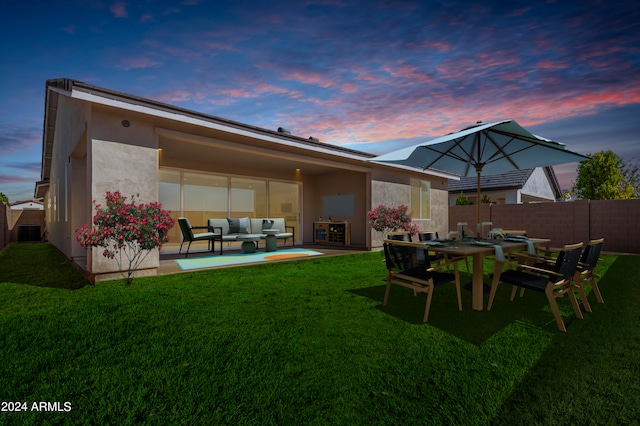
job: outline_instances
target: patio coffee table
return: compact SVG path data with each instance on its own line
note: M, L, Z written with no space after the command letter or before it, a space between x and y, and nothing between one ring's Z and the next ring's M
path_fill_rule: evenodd
M235 240L242 241L241 250L242 253L256 253L256 243L266 235L262 234L246 234L244 235L238 235Z

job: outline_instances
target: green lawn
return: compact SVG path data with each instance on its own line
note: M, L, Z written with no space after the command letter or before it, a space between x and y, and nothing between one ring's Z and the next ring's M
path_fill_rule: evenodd
M569 332L559 333L544 295L528 292L524 298L509 303L510 287L501 284L492 311L472 311L470 293L463 291L463 311L459 313L453 285L436 290L428 325L420 322L426 296L415 298L410 290L393 286L389 306L382 308L386 272L379 252L337 256L138 279L129 287L122 281L103 282L91 287L51 246L44 244L13 244L0 253L0 401L8 407L8 402L26 402L29 411L35 402L59 402L61 411L0 412L0 424L209 424L294 425L535 424L638 424L640 405L640 256L604 256L599 263L600 285L606 304L599 304L589 295L594 312L576 320L567 298L559 300Z

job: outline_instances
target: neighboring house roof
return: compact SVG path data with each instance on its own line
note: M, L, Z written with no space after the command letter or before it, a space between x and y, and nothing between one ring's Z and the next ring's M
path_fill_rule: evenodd
M489 191L493 191L517 189L521 189L531 176L535 169L531 168L511 171L506 173L494 175L481 175L480 184L482 190ZM448 189L450 193L469 192L477 192L477 178L473 176L471 177L463 177L458 181L450 180ZM554 171L552 167L543 167L543 170L548 179L556 198L560 197L562 193Z

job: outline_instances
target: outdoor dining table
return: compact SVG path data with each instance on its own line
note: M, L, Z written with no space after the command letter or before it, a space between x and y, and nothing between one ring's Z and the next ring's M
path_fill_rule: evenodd
M454 240L440 245L428 245L429 249L435 252L447 254L460 257L472 257L472 308L479 311L483 311L483 297L484 293L483 288L483 259L487 256L492 256L496 253L494 245L500 245L505 256L511 253L519 251L527 250L528 244L526 240L520 241L500 241L496 240L479 242ZM549 244L550 239L529 238L528 241L531 241L536 248Z

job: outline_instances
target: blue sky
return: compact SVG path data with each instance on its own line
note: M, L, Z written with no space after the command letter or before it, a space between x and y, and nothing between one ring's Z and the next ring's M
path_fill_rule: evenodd
M130 0L5 1L0 24L2 64L0 68L0 191L14 201L30 199L40 174L45 80L64 77L270 129L285 127L297 135L318 137L321 141L379 154L455 131L481 120L488 122L511 118L534 133L566 144L572 150L587 154L610 149L627 161L640 161L640 8L635 1L558 0L554 1L377 1L373 0L225 1L188 0L180 1ZM578 164L554 167L563 188L571 187Z

